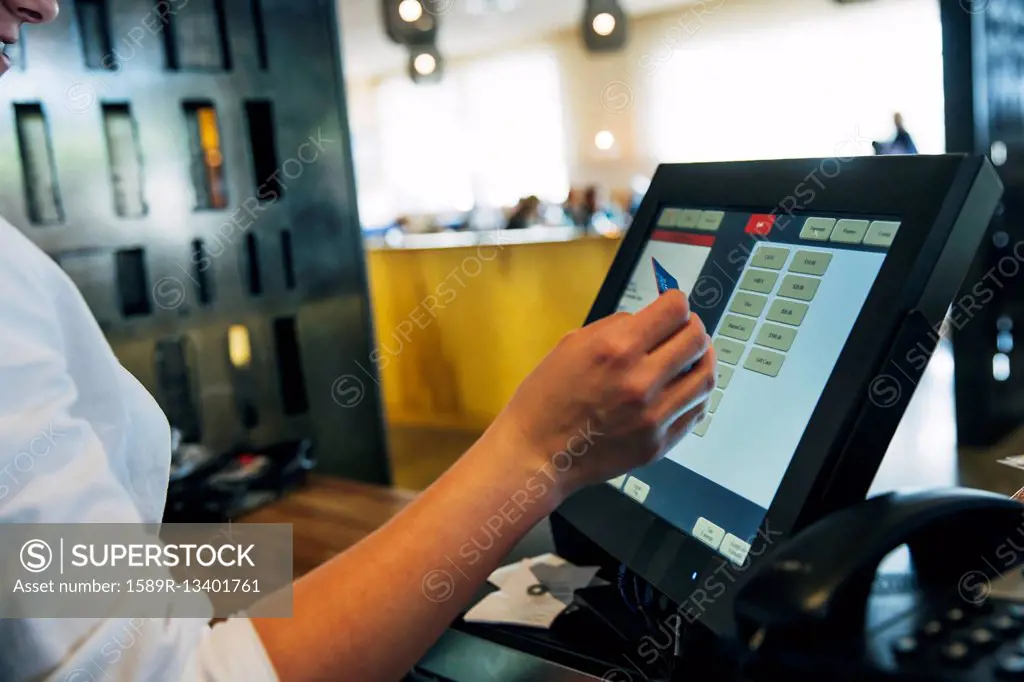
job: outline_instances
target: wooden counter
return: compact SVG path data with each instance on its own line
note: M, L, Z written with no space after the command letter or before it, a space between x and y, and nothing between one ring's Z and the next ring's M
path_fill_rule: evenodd
M565 241L429 248L370 249L367 256L379 354L370 360L379 368L387 418L394 424L479 429L487 426L504 406L521 381L567 332L582 325L618 247L619 239L585 237Z

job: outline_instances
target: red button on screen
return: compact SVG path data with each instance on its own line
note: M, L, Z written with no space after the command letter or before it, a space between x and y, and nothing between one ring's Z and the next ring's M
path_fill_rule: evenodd
M751 217L745 229L745 233L763 236L768 235L774 224L775 220L775 216L770 214L754 214Z

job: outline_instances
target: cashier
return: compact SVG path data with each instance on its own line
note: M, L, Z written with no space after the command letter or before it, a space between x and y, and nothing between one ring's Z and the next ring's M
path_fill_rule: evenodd
M651 462L687 434L704 412L714 381L714 355L700 318L690 313L684 295L672 291L638 314L618 314L567 335L521 386L491 427L449 471L382 529L295 583L292 619L233 618L216 625L194 620L155 619L132 629L133 644L112 666L102 647L125 633L128 622L116 619L0 619L0 680L6 681L272 681L351 680L361 682L396 680L417 661L521 536L575 490ZM9 523L110 522L160 522L165 503L171 450L168 422L151 396L119 363L78 291L58 266L9 224L0 222L0 522ZM425 598L423 581L512 499L522 502L522 516L476 563L461 566L462 575L445 600ZM51 22L58 14L57 0L0 0L0 39L7 47L17 41L22 25ZM14 460L29 447L40 456L27 472ZM574 444L571 466L555 465L552 457ZM525 501L521 494L528 480L544 482L530 487L534 495ZM1 57L0 74L11 64Z

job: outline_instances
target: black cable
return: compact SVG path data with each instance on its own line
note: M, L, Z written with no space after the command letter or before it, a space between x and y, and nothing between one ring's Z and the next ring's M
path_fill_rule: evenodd
M644 619L645 626L649 634L653 637L657 635L657 629L654 623L648 614L646 607L650 605L653 596L653 592L650 587L650 584L645 582L647 589L645 593L646 600L640 597L639 577L635 572L629 571L632 575L633 593L636 599L637 610Z
M617 579L617 583L621 597L629 610L633 613L638 613L638 604L635 604L630 598L626 590L626 576L628 569L625 564L620 564Z

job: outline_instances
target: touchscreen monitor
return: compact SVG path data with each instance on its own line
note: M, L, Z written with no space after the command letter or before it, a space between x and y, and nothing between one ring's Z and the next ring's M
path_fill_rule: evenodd
M779 217L763 211L665 205L657 213L656 224L618 304L618 311L637 312L670 288L687 292L692 310L703 319L717 354L717 387L710 398L709 414L660 461L608 482L626 496L736 564L742 564L762 523L899 229L900 216L814 214Z

